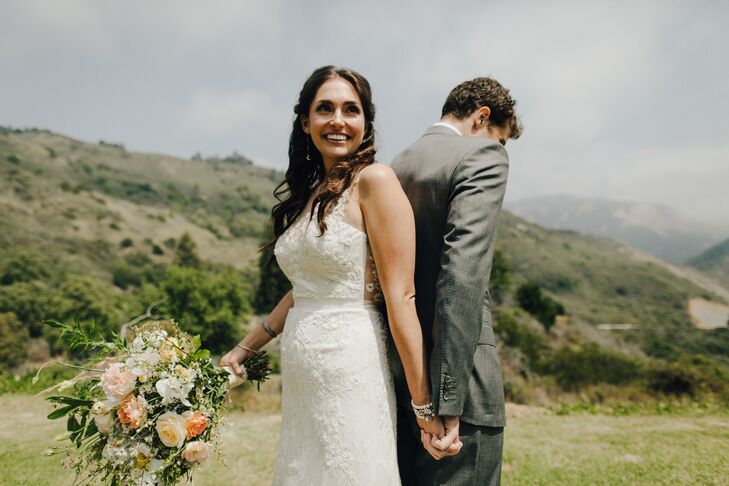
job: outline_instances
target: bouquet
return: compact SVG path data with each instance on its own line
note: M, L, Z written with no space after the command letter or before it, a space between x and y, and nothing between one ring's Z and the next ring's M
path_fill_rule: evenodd
M98 480L114 485L173 485L186 476L190 478L195 468L218 448L222 419L221 408L229 388L244 381L230 370L214 366L208 351L200 348L200 338L181 331L178 324L171 320L154 320L135 325L127 341L116 336L115 343L91 336L79 326L55 322L49 325L60 328L63 336L70 337L71 349L96 350L96 363L78 367L82 370L76 377L52 387L58 394L46 398L55 405L55 410L48 415L49 420L67 417L67 432L58 438L62 441L70 440L70 446L48 450L48 454L67 454L63 464L75 470L77 484L89 484ZM247 371L247 379L260 385L270 373L268 354L259 351L243 363Z

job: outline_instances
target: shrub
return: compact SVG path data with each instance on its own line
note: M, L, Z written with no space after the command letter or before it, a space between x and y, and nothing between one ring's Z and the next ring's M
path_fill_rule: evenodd
M561 347L555 352L546 365L546 371L554 376L558 384L566 389L573 390L588 384L605 383L618 385L625 384L638 380L643 377L644 371L642 365L637 361L617 352L601 348L593 343L584 346L570 345Z
M507 346L519 349L527 359L529 368L534 371L539 369L544 354L549 350L544 336L538 331L533 329L527 324L519 322L512 311L503 309L497 309L494 313L494 330L496 334L503 342Z
M27 282L48 277L47 265L44 261L28 251L21 249L16 249L3 256L0 260L0 285L9 285L20 282Z
M510 281L510 270L508 261L501 251L497 250L494 253L489 285L489 290L491 295L495 302L499 303L503 301L503 296L509 287Z
M537 318L548 331L554 325L556 316L561 315L565 313L565 309L562 304L543 294L539 285L534 282L527 282L518 288L516 294L517 301L522 308Z
M132 247L134 243L132 239L130 238L124 238L120 243L120 247L123 248L127 248Z
M174 258L174 264L181 267L199 268L201 264L201 261L196 251L196 244L187 231L181 237L178 242Z
M17 317L14 313L0 313L0 368L11 368L21 363L26 356L27 346L29 335L27 329Z
M260 254L259 261L259 282L253 300L253 306L256 313L261 314L270 312L284 295L291 289L291 285L287 278L281 270L275 259L271 260L272 254L272 248L269 247Z
M159 311L179 321L183 330L200 336L206 347L213 352L225 352L235 343L239 333L238 325L243 315L249 312L248 298L239 274L230 269L214 272L189 267L169 266L164 278L156 288L148 285L143 288L144 299L148 302L164 298L164 303L159 307Z

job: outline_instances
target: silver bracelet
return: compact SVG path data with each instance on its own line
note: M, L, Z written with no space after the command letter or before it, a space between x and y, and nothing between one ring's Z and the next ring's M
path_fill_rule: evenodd
M273 338L277 338L277 333L271 329L271 328L268 324L265 319L261 319L260 323L263 328L267 334Z
M426 421L432 421L435 417L435 409L433 403L429 402L423 405L416 405L412 399L411 401L411 405L413 409L415 416L419 419Z

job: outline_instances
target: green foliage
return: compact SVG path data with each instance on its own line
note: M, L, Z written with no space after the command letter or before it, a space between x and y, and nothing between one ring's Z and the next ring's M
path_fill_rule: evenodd
M127 237L128 238L124 238L120 243L120 248L128 248L134 245L134 243L132 239Z
M9 251L0 257L0 285L9 285L21 282L27 282L48 278L47 262L22 248L16 248Z
M531 328L528 323L520 322L517 311L505 308L499 308L494 311L494 330L496 334L503 342L507 346L519 349L527 359L529 367L533 371L538 371L544 355L550 351L545 338L542 333Z
M259 259L259 281L253 301L253 306L256 313L261 314L270 312L280 300L291 288L291 284L281 270L273 256L272 248L270 247L261 252Z
M510 273L510 268L508 260L504 253L497 249L494 253L489 285L490 294L496 304L503 301L503 298L511 282Z
M27 345L29 336L27 328L18 319L14 313L0 313L0 369L5 368L11 368L21 363L26 355Z
M565 313L564 306L550 297L542 293L540 286L534 282L527 282L518 288L516 294L516 298L521 308L533 315L541 322L545 329L549 330L554 324L557 315L561 315Z
M157 288L147 284L143 288L143 298L148 302L164 299L164 303L160 306L159 311L179 321L183 330L194 335L199 335L207 348L214 352L227 351L236 341L239 336L239 324L243 316L250 311L247 294L239 273L231 269L224 269L217 272L189 267L171 266Z
M574 345L563 346L556 351L545 366L547 372L555 376L557 383L566 389L573 390L589 384L604 383L623 385L640 379L643 375L643 369L641 363L618 352L601 348L593 343L584 346Z
M175 251L174 264L181 267L198 268L201 266L201 261L196 251L196 244L188 232L185 232L179 240Z
M669 362L657 361L653 362L647 374L647 387L651 392L669 395L686 395L694 398L712 394L729 403L729 370L709 358L698 355L689 356L684 355L676 362Z
M69 379L77 374L78 370L73 369L56 364L50 366L46 366L40 375L36 375L37 370L33 370L21 376L16 376L9 372L0 370L0 396L11 393L24 394L35 394L52 386L63 380Z

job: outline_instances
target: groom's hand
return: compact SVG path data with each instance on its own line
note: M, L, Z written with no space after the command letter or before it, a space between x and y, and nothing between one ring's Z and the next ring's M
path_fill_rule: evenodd
M421 440L425 449L434 459L439 460L445 457L455 455L459 453L463 445L459 437L459 417L455 416L442 417L444 424L444 434L441 436L432 435L421 429Z

